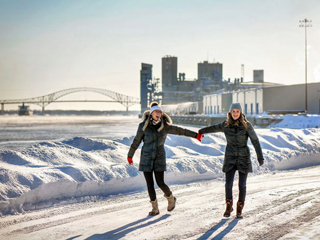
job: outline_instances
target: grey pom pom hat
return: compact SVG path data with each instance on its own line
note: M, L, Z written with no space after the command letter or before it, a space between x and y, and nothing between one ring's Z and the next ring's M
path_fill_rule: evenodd
M232 103L229 110L230 112L234 109L237 109L241 111L242 113L242 107L240 103Z

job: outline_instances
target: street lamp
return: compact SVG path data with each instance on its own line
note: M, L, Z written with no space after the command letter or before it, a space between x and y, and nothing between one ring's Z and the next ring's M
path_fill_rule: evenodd
M311 23L310 26L308 23L310 23L313 21L311 20L304 19L299 21L301 24L300 23L299 27L304 27L305 29L305 114L309 113L308 112L307 103L307 27L312 27Z

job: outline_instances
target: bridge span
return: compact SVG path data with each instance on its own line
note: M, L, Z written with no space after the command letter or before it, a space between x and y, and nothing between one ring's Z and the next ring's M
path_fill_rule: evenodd
M104 89L97 88L83 87L77 88L71 88L59 91L53 93L38 97L22 99L0 100L1 108L1 112L4 113L4 104L33 104L38 105L42 107L42 111L44 114L45 107L51 103L56 102L61 102L59 103L66 102L117 102L125 106L127 111L129 107L140 103L140 99L138 98L125 95L108 90ZM77 92L93 92L101 94L113 99L113 101L109 100L70 100L57 100L62 97Z

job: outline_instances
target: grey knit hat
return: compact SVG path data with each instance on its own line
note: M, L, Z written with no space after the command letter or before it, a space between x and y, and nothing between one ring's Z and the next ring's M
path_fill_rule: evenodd
M232 103L229 110L230 112L234 109L237 109L241 111L242 113L242 107L240 103Z

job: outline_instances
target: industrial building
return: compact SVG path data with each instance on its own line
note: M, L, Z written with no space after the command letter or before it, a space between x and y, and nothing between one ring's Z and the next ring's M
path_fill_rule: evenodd
M305 112L305 84L291 85L284 85L265 82L263 69L253 70L253 82L244 82L243 76L232 81L223 79L223 63L210 63L206 61L197 64L198 70L198 79L187 80L185 73L178 73L178 58L174 56L166 56L162 58L162 91L158 89L159 83L152 80L152 65L143 63L141 69L141 111L148 109L150 102L155 100L159 102L164 110L173 115L191 115L195 114L216 115L227 113L232 102L240 102L243 106L243 110L246 115L253 115L260 114L264 112L273 113L292 113ZM320 114L320 83L308 83L308 113ZM244 65L241 65L243 71Z
M149 109L150 103L153 101L159 101L159 93L158 95L159 89L158 91L159 83L159 79L157 78L152 78L152 65L150 64L143 63L141 64L140 77L140 96L141 112L142 114L145 110Z
M167 56L162 58L162 90L163 92L170 91L177 91L177 84L178 82L177 77L178 73L177 62L177 57L171 56Z
M150 64L143 63L141 64L140 77L140 98L141 108L141 112L143 112L149 108L148 104L150 100L150 96L149 87L150 83L152 80L152 65Z
M305 84L299 84L295 85L266 86L247 90L241 90L229 92L225 92L210 94L203 97L203 112L205 115L218 114L224 114L229 111L229 107L232 102L240 102L243 107L243 112L247 115L253 115L260 114L264 112L277 114L296 113L300 113L305 112ZM308 109L308 113L313 114L320 114L320 83L309 83L307 86L307 93L308 99L307 103Z
M173 56L166 56L162 58L162 90L160 94L161 96L161 102L163 105L170 104L175 104L184 102L195 101L197 100L196 95L195 87L196 85L194 80L188 82L185 77L185 73L179 73L179 79L178 76L178 61L177 57Z
M222 64L218 63L210 63L207 61L202 62L204 63L198 63L198 79L205 78L207 78L215 82L222 82L223 77L222 76Z
M264 82L264 70L253 70L253 82L256 83L260 83Z
M202 101L203 96L209 93L219 90L219 89L228 87L230 85L230 81L223 81L223 67L222 63L210 63L207 61L198 64L198 79L187 80L185 73L178 73L178 58L174 56L166 56L162 58L162 82L161 101L162 105L166 105L183 103L188 102L195 102Z
M243 77L234 79L232 82L230 78L226 81L223 77L223 64L218 62L212 63L204 61L197 64L198 79L186 80L186 73L178 73L178 58L174 56L166 56L162 58L162 91L158 93L161 97L161 104L166 105L179 104L189 102L203 102L203 96L220 91L228 92L229 91L233 91L241 89L250 89L254 87L270 85L269 83L264 82L264 74L263 70L254 70L254 79L253 83L243 83ZM197 113L202 113L202 109ZM275 86L276 84L270 84Z

